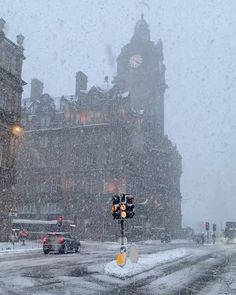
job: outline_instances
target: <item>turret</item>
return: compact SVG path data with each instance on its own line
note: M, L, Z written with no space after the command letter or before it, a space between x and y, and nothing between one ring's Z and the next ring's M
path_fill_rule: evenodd
M131 42L144 42L150 41L150 31L149 27L147 23L144 19L144 15L142 13L141 18L137 23L136 23L133 36L131 40Z
M80 91L83 90L87 90L87 86L88 78L83 72L80 71L76 73L76 84L75 95L78 97L80 95Z
M43 87L44 87L43 83L39 80L35 78L31 80L31 89L30 100L33 101L37 100L38 99L42 96L43 92Z

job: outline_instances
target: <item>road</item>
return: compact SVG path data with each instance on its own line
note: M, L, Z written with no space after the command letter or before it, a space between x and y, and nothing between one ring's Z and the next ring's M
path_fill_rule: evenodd
M193 294L209 295L228 294L226 295L236 294L236 287L234 282L236 281L236 247L232 245L212 245L196 248L194 244L185 242L177 243L173 242L167 245L163 245L156 241L142 243L138 243L139 252L142 254L149 254L179 248L184 248L191 249L193 254L174 261L162 264L127 279L121 279L104 274L104 264L115 259L117 251L117 245L113 243L82 242L82 246L81 253L77 254L57 255L58 254L44 255L41 251L37 251L20 254L12 254L0 255L0 294L5 295L72 295L79 294L84 295L91 294L112 295L118 294L137 295L160 294L186 295Z

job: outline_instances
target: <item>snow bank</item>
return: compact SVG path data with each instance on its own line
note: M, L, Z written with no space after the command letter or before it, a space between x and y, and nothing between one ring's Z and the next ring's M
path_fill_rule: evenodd
M25 245L21 245L23 244L21 242L15 243L13 246L12 243L6 242L0 242L0 255L10 253L19 253L25 252L42 250L42 243L35 241L27 241L26 239Z
M154 254L144 255L140 255L138 263L132 263L128 258L126 265L123 267L118 266L116 260L110 262L105 265L104 270L107 275L109 275L121 278L130 277L152 269L153 268L161 264L169 262L172 262L178 259L185 257L189 255L191 251L184 248L178 248L180 249L175 249L166 251L162 251L158 253Z

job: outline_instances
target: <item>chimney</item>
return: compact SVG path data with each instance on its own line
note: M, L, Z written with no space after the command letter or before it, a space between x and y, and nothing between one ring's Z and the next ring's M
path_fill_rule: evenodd
M88 78L82 71L76 73L76 86L75 95L78 97L80 95L80 91L83 90L87 90L87 86Z
M30 97L31 101L34 101L38 99L42 96L43 92L43 83L39 80L35 78L31 80L31 92Z

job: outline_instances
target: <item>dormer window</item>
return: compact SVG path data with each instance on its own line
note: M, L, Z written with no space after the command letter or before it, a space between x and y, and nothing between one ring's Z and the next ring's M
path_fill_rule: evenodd
M42 127L49 127L50 125L50 117L42 117L40 121L41 128Z

